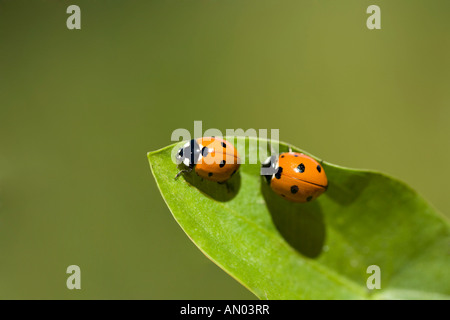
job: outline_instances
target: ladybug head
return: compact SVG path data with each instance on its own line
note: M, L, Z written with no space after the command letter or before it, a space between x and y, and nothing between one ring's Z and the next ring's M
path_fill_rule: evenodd
M177 163L182 163L186 166L192 168L198 162L201 157L201 148L197 141L194 139L192 139L179 149L176 156Z
M260 174L265 177L268 183L270 183L272 177L277 171L277 155L273 155L266 159L266 160L261 166L261 170Z

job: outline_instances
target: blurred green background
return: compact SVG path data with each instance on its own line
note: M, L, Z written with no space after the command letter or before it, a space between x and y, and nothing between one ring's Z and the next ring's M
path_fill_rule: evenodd
M280 129L280 138L332 163L354 168L368 168L387 173L408 183L449 218L450 210L446 182L450 177L450 42L449 1L298 1L237 0L107 1L11 1L0 1L0 298L80 299L254 299L253 295L206 258L185 235L172 217L158 191L147 162L146 153L170 144L171 132L178 127L193 130L193 120L203 120L203 128ZM373 3L381 7L382 29L370 31L366 26L366 8ZM81 290L66 289L66 267L72 264L81 266ZM66 9L72 3L81 7L81 30L68 30Z

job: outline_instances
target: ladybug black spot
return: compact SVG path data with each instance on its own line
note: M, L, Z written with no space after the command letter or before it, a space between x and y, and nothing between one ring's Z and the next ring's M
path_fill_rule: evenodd
M281 176L283 169L282 167L278 167L278 169L275 175L276 180L277 179L280 179L281 177Z
M295 153L294 157L298 157L297 153L296 155Z
M219 165L220 168L223 168L225 166L226 162L225 159L224 161L223 159Z
M214 174L211 172L209 172L208 175L210 177Z
M317 165L317 170L320 174L321 170L321 166L319 165Z
M303 163L301 163L297 166L296 170L297 172L302 173L305 171L305 167Z
M225 148L226 148L226 144L223 142L221 142L222 147Z
M284 155L281 155L281 158L284 158Z
M293 185L292 187L291 185L291 193L293 194L297 193L299 189L297 185Z
M207 147L205 147L207 146L203 147L201 152L203 157L206 157L208 155L209 151Z
M312 200L313 197L312 196L308 196L306 200L308 201L308 202Z

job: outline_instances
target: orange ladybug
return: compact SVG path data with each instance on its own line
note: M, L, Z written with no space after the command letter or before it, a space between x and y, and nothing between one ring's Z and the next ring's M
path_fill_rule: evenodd
M308 202L316 198L328 189L328 182L327 177L323 168L316 160L304 154L290 151L279 155L274 155L268 158L262 165L261 174L265 176L272 190L279 195L290 201L297 202Z
M237 151L232 144L225 140L214 137L203 137L198 139L193 139L188 142L178 150L176 157L178 163L182 163L188 168L179 172L176 177L177 177L184 172L191 172L193 169L201 177L205 179L222 183L231 178L237 171L240 165L240 159Z

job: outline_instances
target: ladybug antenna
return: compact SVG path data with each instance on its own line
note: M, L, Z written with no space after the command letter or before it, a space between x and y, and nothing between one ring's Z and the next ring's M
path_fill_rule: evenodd
M182 170L178 172L174 179L176 179L183 173L190 173L192 170L193 169L189 167L188 169Z

